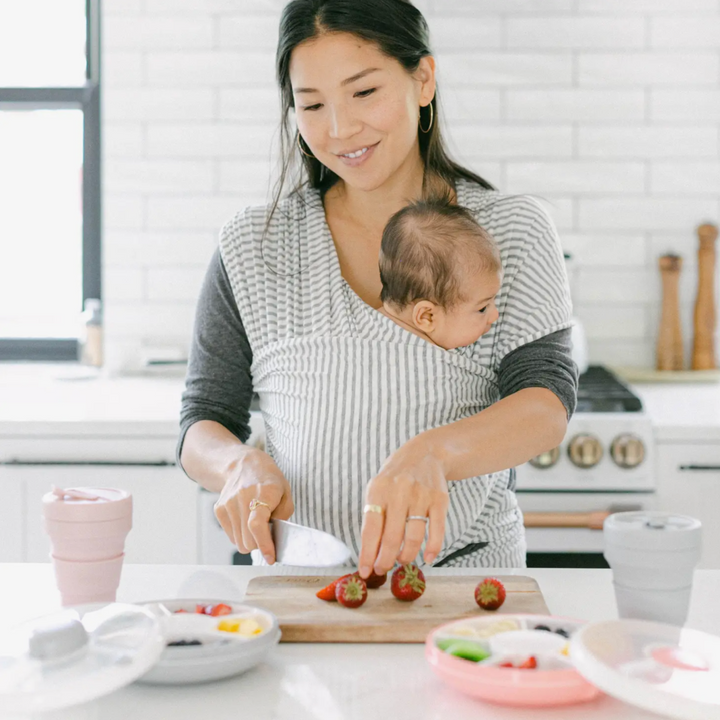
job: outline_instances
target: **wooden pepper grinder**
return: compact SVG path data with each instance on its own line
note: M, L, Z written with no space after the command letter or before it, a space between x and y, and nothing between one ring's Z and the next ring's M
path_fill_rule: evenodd
M697 230L699 239L698 258L698 285L697 296L694 311L694 337L691 366L693 370L716 369L715 344L716 315L714 283L716 256L715 242L718 236L718 228L711 224L702 224Z
M660 325L656 351L657 359L656 370L683 370L683 347L679 307L679 278L682 265L682 257L675 255L669 254L659 257L659 264L662 280L662 305Z

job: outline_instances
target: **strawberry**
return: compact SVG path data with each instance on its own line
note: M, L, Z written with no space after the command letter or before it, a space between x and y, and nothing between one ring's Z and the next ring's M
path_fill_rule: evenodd
M336 583L335 588L335 596L338 602L348 608L356 608L361 606L367 599L367 587L365 582L358 574L352 574L339 579Z
M350 574L341 577L337 579L332 582L327 586L316 593L316 596L321 599L327 601L336 601L335 590L337 583L341 580L350 577Z
M501 581L496 578L484 578L477 586L475 590L475 600L480 607L486 610L496 610L502 605L505 599L506 593L504 586Z
M364 579L369 590L370 589L375 589L380 587L386 583L387 577L387 572L381 575L377 575L373 570L368 578Z
M410 563L403 566L398 566L393 572L391 578L391 590L393 594L397 599L405 601L412 601L417 599L423 594L426 585L424 576L422 572L415 563Z
M537 664L535 656L531 656L522 663L516 666L519 669L533 669L537 668Z
M228 615L232 613L232 608L228 605L223 603L219 603L219 604L212 606L209 615L215 617L219 616Z

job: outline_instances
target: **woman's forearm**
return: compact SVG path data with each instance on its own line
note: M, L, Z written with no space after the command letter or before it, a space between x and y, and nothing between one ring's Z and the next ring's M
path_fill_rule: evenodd
M203 420L192 424L186 434L182 447L181 458L182 465L187 475L211 492L220 492L233 470L243 459L245 455L259 452L256 448L244 444L233 434L217 421Z
M553 392L544 388L526 388L504 398L477 414L453 423L427 431L417 437L442 464L448 481L453 481L500 471L523 463L539 454L559 445L563 440L567 427L567 413L563 404Z

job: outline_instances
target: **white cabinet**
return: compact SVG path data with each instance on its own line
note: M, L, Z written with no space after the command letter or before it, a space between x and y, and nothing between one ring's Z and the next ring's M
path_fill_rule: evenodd
M720 443L681 444L662 444L658 446L658 508L698 518L703 523L703 552L700 568L720 568Z
M194 564L198 562L197 532L197 485L188 479L181 470L173 465L133 464L28 464L6 465L0 468L3 488L8 487L14 495L14 513L8 515L11 524L8 529L0 526L0 538L9 537L12 556L7 558L18 561L45 562L49 561L50 544L42 525L41 510L41 498L54 484L60 487L83 486L117 487L129 491L133 496L133 527L126 542L126 561L133 563L151 563Z

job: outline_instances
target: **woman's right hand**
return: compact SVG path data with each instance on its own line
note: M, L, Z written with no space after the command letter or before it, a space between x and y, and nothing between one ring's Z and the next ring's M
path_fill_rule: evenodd
M238 460L232 464L219 499L214 506L215 514L225 532L241 553L247 553L259 547L267 563L273 564L275 560L275 550L271 535L269 522L271 518L288 519L295 512L289 483L271 457L263 451L247 446L242 446ZM263 503L251 511L250 506L252 499Z

